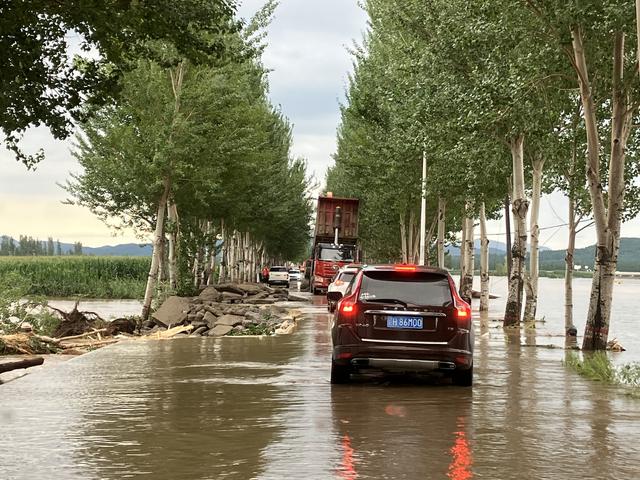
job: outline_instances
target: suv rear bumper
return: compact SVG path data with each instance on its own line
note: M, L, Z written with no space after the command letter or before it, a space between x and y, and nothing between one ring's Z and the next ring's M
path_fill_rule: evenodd
M443 345L439 344L409 345L368 344L362 343L351 345L340 345L333 348L332 358L335 365L350 366L356 369L378 369L388 371L430 371L439 370L443 371L464 370L471 368L473 361L472 347L459 348L462 339L458 338L455 346L448 344Z

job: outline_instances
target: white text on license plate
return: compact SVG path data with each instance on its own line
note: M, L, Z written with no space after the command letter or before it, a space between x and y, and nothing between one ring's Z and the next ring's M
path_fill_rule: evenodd
M423 317L399 316L387 316L387 328L408 329L423 329Z

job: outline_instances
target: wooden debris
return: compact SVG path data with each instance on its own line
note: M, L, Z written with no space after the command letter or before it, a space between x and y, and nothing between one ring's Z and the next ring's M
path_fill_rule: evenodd
M18 369L24 369L44 364L44 357L31 357L33 358L22 359L24 360L15 361L0 363L0 373L3 373Z

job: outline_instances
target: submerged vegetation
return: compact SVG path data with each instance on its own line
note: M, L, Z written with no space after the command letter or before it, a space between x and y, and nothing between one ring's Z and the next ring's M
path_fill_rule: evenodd
M596 352L589 354L584 354L581 359L575 352L569 352L564 363L579 374L587 378L607 384L621 386L627 389L635 397L640 398L640 363L632 363L621 366L617 366L612 363L607 353L603 352Z
M84 257L0 257L0 279L5 278L4 284L11 279L14 283L18 277L24 284L20 290L26 295L36 295L52 297L76 297L81 296L95 298L142 299L148 271L151 259L147 257Z
M43 335L50 335L58 326L60 319L46 309L46 299L37 296L33 296L26 300L30 284L24 277L15 272L0 274L0 331L7 335L19 332L22 323L28 322L35 333ZM0 355L9 349L5 344L0 343Z

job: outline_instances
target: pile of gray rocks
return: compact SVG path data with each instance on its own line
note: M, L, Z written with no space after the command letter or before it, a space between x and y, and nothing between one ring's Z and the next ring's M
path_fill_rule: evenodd
M259 335L289 334L294 330L299 313L295 309L284 306L280 302L288 301L307 302L307 298L290 293L287 289L275 289L259 284L220 284L207 287L196 297L184 297L170 296L153 315L153 319L143 324L141 334L148 334L182 325L191 327L183 333L192 336Z

